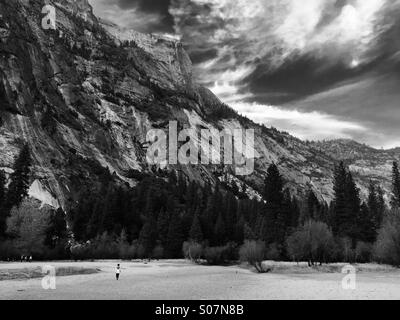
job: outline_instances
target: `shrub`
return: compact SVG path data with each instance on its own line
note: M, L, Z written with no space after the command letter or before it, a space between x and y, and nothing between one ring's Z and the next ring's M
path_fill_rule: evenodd
M80 260L84 260L91 259L92 257L90 248L90 244L89 242L85 244L76 244L71 246L70 249L71 254L71 258L76 261Z
M45 207L41 208L39 204L33 200L24 200L19 207L14 207L11 211L10 215L7 219L7 233L12 238L13 244L20 254L28 255L32 255L39 258L43 256L47 249L45 245L46 234L50 221L51 212L49 207Z
M277 243L272 243L274 244L269 245L267 249L266 255L266 259L268 260L279 261L281 258L281 253L282 251L280 247Z
M264 269L262 264L264 260L266 251L265 243L261 241L246 241L242 246L239 251L240 260L243 262L246 262L255 267L258 272L261 273L269 271Z
M339 258L340 260L345 262L352 263L355 261L356 252L353 248L353 241L349 238L345 237L347 238L339 238L337 245L338 245L339 253Z
M223 253L225 249L225 247L207 247L205 250L204 254L208 264L213 265L219 265L227 263L223 256Z
M382 226L378 233L378 238L373 250L374 260L375 258L378 262L390 264L394 266L400 266L400 210L391 210L385 218Z
M146 250L144 246L140 244L139 244L137 248L136 257L139 259L144 259L146 256Z
M355 251L355 258L358 263L364 263L369 262L371 261L373 245L365 242L358 242Z
M137 244L134 243L131 245L126 241L122 242L121 241L118 245L119 249L119 258L125 260L131 260L136 258L137 254Z
M237 260L236 244L230 243L224 246L214 247L207 247L204 252L204 255L206 260L208 264L213 265L222 265L226 264L231 261Z
M163 258L164 258L164 249L162 245L158 244L153 250L152 255L153 259L159 260Z
M204 252L204 249L202 245L198 243L194 242L185 242L183 245L183 253L185 258L189 260L193 261L197 263L202 257Z
M119 258L119 252L117 244L114 240L107 235L107 233L103 233L100 237L96 238L90 249L91 249L93 258L98 259L114 259Z
M9 241L3 241L5 242L0 242L0 261L7 261L8 259L13 260L15 260L19 258L20 257L19 252L15 246L14 246L13 242Z
M100 259L121 259L130 260L135 258L140 255L140 251L139 247L135 242L131 245L125 240L125 236L126 235L122 234L120 239L116 240L111 237L106 234L108 233L102 233L104 234L98 237L93 241L89 241L84 244L76 244L72 245L70 249L71 257L75 260Z
M334 246L334 239L332 233L327 225L321 222L309 221L302 226L287 239L287 250L289 255L296 261L307 260L310 266L318 262L321 264L328 261L331 258Z

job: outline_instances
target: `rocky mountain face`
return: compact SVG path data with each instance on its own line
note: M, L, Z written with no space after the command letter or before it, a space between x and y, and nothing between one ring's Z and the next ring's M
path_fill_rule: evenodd
M329 201L332 196L332 174L335 159L346 155L354 171L358 172L359 184L365 189L372 174L377 178L390 176L390 164L396 154L388 152L384 156L378 151L345 143L307 144L285 133L258 125L238 115L205 88L198 86L193 80L191 62L179 41L161 36L141 34L121 29L96 18L86 0L62 0L54 1L26 0L0 1L0 168L10 174L14 157L25 142L29 144L34 162L30 195L44 203L65 208L73 205L77 195L84 187L94 187L99 183L105 170L109 170L116 181L134 186L137 182L138 173L158 174L146 160L147 134L150 129L167 129L169 121L178 120L180 128L213 129L255 129L254 153L256 158L254 174L238 177L231 166L206 165L186 166L166 166L170 169L181 170L189 179L213 183L218 179L247 185L248 194L256 197L261 192L266 170L271 163L277 163L292 194L302 194L310 186L322 198ZM42 9L48 3L56 8L56 30L42 29Z
M335 159L341 159L347 164L353 173L361 188L360 189L365 197L368 190L364 187L371 181L381 185L388 195L391 189L391 177L393 161L400 161L400 149L379 150L352 140L340 139L338 140L316 142L310 143L314 148L330 156Z

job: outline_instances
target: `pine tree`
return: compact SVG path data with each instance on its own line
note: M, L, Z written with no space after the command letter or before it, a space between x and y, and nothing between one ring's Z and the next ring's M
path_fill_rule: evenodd
M49 226L46 232L46 238L45 243L49 248L53 249L62 244L66 244L67 239L68 235L67 231L66 216L62 209L60 208L51 214L50 219Z
M21 203L24 198L28 196L29 183L30 177L30 169L32 161L29 148L27 144L24 145L15 161L13 168L14 170L10 177L10 183L7 192L5 210L9 211L12 207L17 206Z
M299 225L300 215L300 210L299 206L298 201L295 197L293 197L291 202L290 209L291 215L290 226L292 229L296 229Z
M224 201L226 209L225 219L226 223L226 230L227 234L232 235L234 232L235 226L237 222L236 215L238 203L235 197L232 193L227 193L227 194Z
M243 234L244 232L244 239L247 240L251 241L252 240L257 240L257 237L255 233L249 225L249 224L246 223L244 227Z
M217 221L215 225L214 232L214 237L215 241L214 244L218 246L223 245L226 239L226 234L225 221L224 221L222 213L220 213L218 217Z
M0 170L0 209L3 206L6 194L6 179L5 172L2 170Z
M275 242L280 244L284 243L288 225L288 221L290 221L289 213L286 205L284 201L285 199L283 188L283 180L278 168L274 163L268 169L265 181L264 197L266 201L266 212L264 222L265 227L264 230L264 235L263 239L267 241L267 243L271 243Z
M184 241L180 215L176 211L172 217L170 222L166 246L166 256L172 259L176 258L180 258L182 255L182 246Z
M72 219L72 229L74 237L77 241L84 241L91 240L88 234L88 227L93 211L94 202L91 197L89 192L85 191L79 198L79 202L76 208L70 211L70 215Z
M343 162L342 162L337 166L335 167L334 174L334 189L333 212L332 223L333 231L335 235L344 235L344 226L347 221L347 215L346 204L347 206L346 195L347 172Z
M158 238L163 246L165 246L167 239L169 228L169 226L170 216L168 212L164 210L161 210L158 216L157 226L158 232Z
M7 216L5 208L6 185L6 177L4 171L0 171L0 239L4 236L6 228L6 222Z
M359 190L356 185L350 172L348 172L346 182L346 201L347 219L345 231L350 238L354 241L357 239L359 227L359 223L358 218L360 213L361 203L359 194Z
M112 234L114 230L116 222L116 217L119 211L119 204L117 194L114 189L113 185L110 184L105 200L103 209L101 214L100 227L98 234L102 234L105 232Z
M378 186L376 190L377 206L376 222L377 230L379 230L382 225L383 221L383 218L387 209L386 203L384 197L384 192L381 186Z
M377 234L377 230L375 229L375 225L372 213L368 207L364 202L361 206L361 207L357 221L358 232L358 236L357 240L365 242L371 243L375 242Z
M157 236L157 224L154 218L152 217L148 217L140 233L139 238L139 242L142 247L143 247L145 256L148 258L150 258L153 250L156 244Z
M90 214L90 218L87 224L86 232L88 239L94 239L98 235L101 233L102 214L105 207L105 201L106 201L99 193L94 196L93 203L94 203L92 211Z
M189 238L190 240L195 242L200 243L203 241L203 234L200 222L200 219L198 215L195 215L193 221L189 234Z
M358 220L360 213L361 203L358 189L350 172L346 168L342 161L335 169L334 180L334 190L333 213L332 221L334 234L343 237L348 237L352 239L354 244L358 237Z
M379 220L380 220L379 216L378 207L378 198L377 189L374 183L371 180L369 187L369 192L367 202L367 206L370 214L374 221L374 224L377 231L378 227L380 224Z
M321 205L313 190L310 189L308 192L307 201L307 217L306 221L311 219L315 221L320 221Z
M400 174L398 164L398 162L393 162L392 175L392 195L391 204L392 208L400 208Z
M178 177L177 188L178 194L182 200L187 191L187 184L185 175L181 172L179 172Z
M274 163L267 169L267 176L265 182L264 197L267 203L270 207L274 207L274 209L279 209L282 203L283 199L283 180L278 168Z
M168 173L168 183L171 185L176 186L177 184L177 177L175 171L174 172L173 170Z
M238 220L235 226L234 237L235 242L240 244L244 242L244 230L246 222L244 216L239 216Z

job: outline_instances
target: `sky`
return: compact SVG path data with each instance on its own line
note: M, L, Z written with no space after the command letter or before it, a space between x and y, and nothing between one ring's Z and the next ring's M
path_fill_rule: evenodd
M253 120L288 132L302 139L313 140L344 138L354 139L378 148L400 147L400 20L400 0L201 0L90 0L97 15L110 20L121 26L143 32L153 32L179 35L193 62L197 81L210 89L222 100Z

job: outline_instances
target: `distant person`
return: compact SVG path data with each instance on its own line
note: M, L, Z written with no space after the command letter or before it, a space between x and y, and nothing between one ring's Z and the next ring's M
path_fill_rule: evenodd
M118 264L115 271L116 273L116 279L118 282L120 275L121 271L120 264Z
M24 260L24 256L22 254L20 260L21 258L20 262L21 260L21 264Z
M33 260L32 254L29 258L29 262L32 262Z

